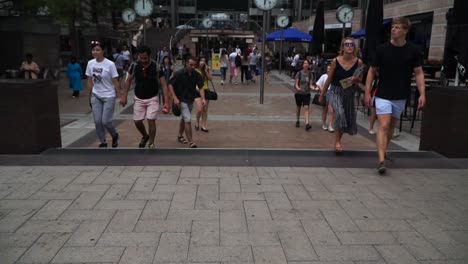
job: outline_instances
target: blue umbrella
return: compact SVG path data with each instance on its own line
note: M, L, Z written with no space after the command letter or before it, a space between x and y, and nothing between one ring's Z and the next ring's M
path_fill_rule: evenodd
M361 29L349 35L349 37L356 39L365 39L366 37L366 29L364 28ZM383 25L387 25L391 23L392 19L390 18L388 19L384 19L383 21Z
M281 31L283 30L276 31L267 35L266 36L266 41L280 41L282 40L288 42L312 42L312 36L306 33L296 29L292 28L288 28L288 29ZM261 40L263 39L259 38L259 42L263 41Z

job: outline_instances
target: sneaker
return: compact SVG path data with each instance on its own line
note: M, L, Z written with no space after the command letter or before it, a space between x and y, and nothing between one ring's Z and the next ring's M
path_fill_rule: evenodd
M235 82L234 85L238 85L238 82Z
M224 81L222 79L221 84L222 85L224 85Z
M139 144L139 148L145 148L146 145L149 139L149 136L145 136L147 137L142 137L140 142Z
M117 132L114 137L112 139L112 148L114 148L118 147L119 134Z
M382 175L386 173L386 171L385 162L383 161L381 162L380 162L377 168L378 172L378 173Z
M396 130L395 130L392 136L392 138L396 138L400 136L400 133Z
M326 124L323 124L322 127L323 130L326 131L328 130L328 128Z
M368 134L374 135L376 133L374 132L376 131L372 130L367 131L370 133Z
M307 131L308 131L313 127L309 124L306 124L305 129Z
M101 148L107 148L108 144L107 146L107 143L103 142L105 143L100 143L98 147Z
M296 127L300 127L300 122L298 121L296 121Z
M148 149L155 149L156 147L154 143L152 143L148 145Z
M331 126L329 126L328 129L329 132L332 133L335 131L333 127Z

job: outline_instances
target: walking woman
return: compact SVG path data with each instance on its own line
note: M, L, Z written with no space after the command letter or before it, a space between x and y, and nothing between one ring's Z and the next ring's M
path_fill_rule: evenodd
M208 108L209 104L209 100L205 99L205 102L202 102L201 105L197 102L197 107L196 120L195 129L196 131L200 130L204 132L208 132L207 126ZM212 79L212 75L211 70L207 64L205 57L200 57L198 61L198 66L196 70L202 77L203 81L203 87L198 87L199 91L203 90L206 91L209 87L209 83ZM198 98L194 100L197 101L203 100L202 98ZM201 128L200 126L200 117L202 121Z
M295 78L295 99L297 108L296 113L297 120L296 123L296 127L300 127L300 117L301 107L304 107L305 123L305 130L308 131L313 127L309 123L309 116L310 114L309 109L311 97L310 93L313 88L313 81L314 79L312 73L309 69L310 63L305 59L302 65L302 70L297 72Z
M171 109L172 105L172 97L167 85L174 72L174 68L168 55L163 58L163 63L161 64L160 69L159 77L162 88L162 89L164 104L163 111L162 109L163 114L169 114L169 110Z
M362 81L362 74L356 76L355 71L362 65L362 61L358 57L358 52L354 40L350 38L344 38L341 44L340 54L331 62L329 75L320 95L319 101L322 103L324 100L324 95L331 84L329 102L333 109L335 121L334 123L335 135L335 152L338 154L343 151L341 140L344 133L351 135L357 134L356 111L354 99L357 86L356 84Z
M226 75L228 67L228 63L229 63L228 59L228 55L225 49L222 49L220 57L220 62L221 80L221 85L224 85L224 83L226 80Z
M247 84L250 79L251 81L251 77L249 73L249 60L247 52L243 52L245 53L241 56L242 65L241 63L241 83L244 83L244 78Z
M76 57L72 56L70 62L67 66L67 75L69 79L70 87L73 91L72 98L80 97L79 96L80 92L82 89L82 70L80 65L77 61Z
M120 98L120 84L118 80L119 75L116 68L115 64L111 61L104 57L104 47L102 43L98 41L91 41L92 56L95 58L88 62L86 70L88 92L90 104L92 108L97 135L100 141L99 148L107 148L105 133L106 129L112 137L112 147L117 148L119 136L113 124L113 117L116 98Z

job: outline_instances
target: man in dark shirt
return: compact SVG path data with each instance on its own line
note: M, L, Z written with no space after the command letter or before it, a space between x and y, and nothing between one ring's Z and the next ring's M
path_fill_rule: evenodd
M148 147L151 149L155 149L156 121L159 109L158 86L158 74L156 62L150 59L151 53L150 47L143 46L138 49L138 61L129 73L129 75L125 83L125 90L120 103L125 106L127 102L128 91L129 91L132 81L135 80L134 113L133 117L136 127L142 136L139 146L140 148L144 148L149 141ZM143 122L146 118L148 122L149 130L147 134L147 132Z
M175 72L169 83L169 88L174 99L174 104L181 110L181 119L179 128L178 141L185 144L188 143L190 148L197 148L196 144L192 140L191 117L191 112L195 98L202 97L202 102L205 102L203 88L199 93L195 87L203 87L204 84L203 79L200 74L194 71L196 64L196 59L193 57L189 57L185 63L185 68ZM183 136L184 130L186 135L187 141Z
M385 160L388 159L387 150L390 141L396 124L401 115L411 91L411 79L414 71L417 86L420 96L418 100L418 108L424 107L425 103L425 91L424 74L422 68L422 55L416 46L406 41L406 37L411 25L409 19L403 17L392 19L391 38L390 42L384 43L377 48L376 56L375 60L370 62L371 66L368 72L366 83L366 87L365 100L367 105L371 106L371 87L377 71L379 75L379 82L375 99L375 105L379 123L377 135L378 161L378 172L383 175L386 171Z

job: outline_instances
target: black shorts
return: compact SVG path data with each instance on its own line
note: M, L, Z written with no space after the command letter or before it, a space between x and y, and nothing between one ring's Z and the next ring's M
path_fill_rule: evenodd
M309 106L310 104L311 98L311 94L301 94L295 93L295 98L296 104L298 107L305 106Z

